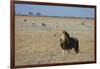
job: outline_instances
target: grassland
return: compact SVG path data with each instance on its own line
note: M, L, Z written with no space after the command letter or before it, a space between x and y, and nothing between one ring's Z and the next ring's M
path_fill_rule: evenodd
M60 63L78 62L93 61L94 61L94 20L92 19L80 19L62 18L46 17L22 16L15 16L15 64L18 65L26 65L43 64ZM77 37L79 40L79 44L80 52L77 56L77 54L75 54L74 49L73 51L72 49L70 54L63 55L62 53L62 49L60 47L59 40L58 42L57 37L54 36L56 32L60 31L58 30L63 30L63 29L67 31L70 35L70 36ZM44 27L41 23L46 24ZM26 23L24 20L26 17Z

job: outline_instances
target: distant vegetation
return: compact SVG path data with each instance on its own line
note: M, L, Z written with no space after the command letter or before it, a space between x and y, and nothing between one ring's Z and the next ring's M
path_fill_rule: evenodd
M95 18L87 17L81 17L69 16L53 16L43 15L42 13L38 12L35 13L35 14L32 12L28 12L28 14L17 13L16 16L35 16L48 17L52 17L61 18L65 18L78 19L93 19Z

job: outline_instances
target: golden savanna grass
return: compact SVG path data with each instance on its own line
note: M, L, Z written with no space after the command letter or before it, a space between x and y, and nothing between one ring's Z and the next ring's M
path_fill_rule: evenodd
M80 19L62 18L48 17L44 17L26 16L15 16L15 64L18 65L26 65L43 64L60 63L78 62L93 61L94 61L94 20L92 19ZM58 41L56 36L55 38L55 33L56 33L63 29L67 31L72 37L77 37L79 39L79 43L80 53L78 55L76 54L75 53L73 49L72 49L70 54L66 54L64 55L62 54L62 50L59 43L59 39ZM42 26L42 23L45 23L46 25L47 26ZM24 21L25 17L27 21L26 22Z

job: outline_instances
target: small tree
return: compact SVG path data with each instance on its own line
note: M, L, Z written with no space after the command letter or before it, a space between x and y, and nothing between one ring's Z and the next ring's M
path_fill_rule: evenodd
M39 11L38 13L37 11L36 16L41 16L42 15Z
M33 13L31 12L27 13L30 15L33 15Z

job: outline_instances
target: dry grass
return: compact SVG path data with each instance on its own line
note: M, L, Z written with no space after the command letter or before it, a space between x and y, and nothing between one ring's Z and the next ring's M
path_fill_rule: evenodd
M55 18L45 17L47 18L41 17L36 17L20 16L16 16L15 24L15 57L16 65L24 65L41 64L59 63L77 62L92 61L94 61L94 26L94 21L93 20L77 19L71 19L59 18ZM59 42L55 36L54 35L57 31L64 29L68 31L71 36L74 36L78 38L79 40L80 54L78 55L74 53L74 50L71 51L71 54L62 55L62 49L60 47ZM41 27L41 23L43 22L46 23L46 27L45 28ZM28 19L27 22L23 22L24 18L26 18ZM83 20L85 23L86 24L82 25L81 24ZM33 23L36 25L32 26L32 24Z

